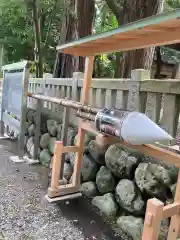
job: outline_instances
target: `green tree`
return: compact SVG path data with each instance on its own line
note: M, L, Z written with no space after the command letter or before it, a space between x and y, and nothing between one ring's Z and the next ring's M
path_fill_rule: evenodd
M3 43L5 49L7 62L13 62L18 61L22 59L26 59L34 61L34 55L35 39L33 23L32 12L31 0L0 0L0 23L1 43ZM59 35L59 28L61 20L61 16L64 10L64 0L41 0L38 5L39 11L41 40L41 44L43 53L44 61L44 66L47 70L52 71L55 55L55 47L58 41Z
M32 59L33 55L32 49L33 35L32 29L30 21L27 17L27 10L23 0L8 0L10 1L1 0L0 3L0 26L1 40L4 45L4 47L6 51L7 59L9 62L18 61L21 59Z

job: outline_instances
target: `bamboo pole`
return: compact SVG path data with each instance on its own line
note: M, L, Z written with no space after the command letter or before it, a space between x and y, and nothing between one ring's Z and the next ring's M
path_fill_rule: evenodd
M53 103L59 104L65 107L69 107L74 109L76 110L80 110L88 113L97 114L97 113L100 109L99 108L95 108L87 105L85 105L81 102L82 103L74 101L67 99L53 97L45 96L38 94L36 94L28 93L28 96L34 98L38 100L41 100Z

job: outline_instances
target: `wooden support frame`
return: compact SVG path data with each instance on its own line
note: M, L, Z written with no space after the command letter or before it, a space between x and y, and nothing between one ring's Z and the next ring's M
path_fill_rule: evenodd
M62 141L57 141L55 145L55 148L52 169L52 174L51 185L49 189L48 190L48 197L51 198L58 197L70 194L79 192L81 187L81 183L80 179L81 175L81 168L83 155L84 151L85 129L82 128L83 121L79 123L78 133L77 146L64 146ZM74 171L72 179L72 183L67 185L61 185L59 184L59 180L61 176L62 166L60 165L64 163L62 158L63 154L68 152L76 152ZM88 104L89 99L89 95L91 84L92 75L93 71L94 57L90 56L86 58L85 69L83 88L80 102L83 104Z
M180 235L180 170L179 172L177 184L175 198L175 202L166 206L160 201L156 199L152 199L148 200L146 211L145 219L144 223L144 227L142 236L142 240L158 240L159 233L161 221L164 219L171 218L170 226L169 228L167 240L177 240L177 239Z
M62 161L62 155L63 153L72 152L78 152L78 150L79 150L77 146L64 146L62 141L56 141L55 145L53 162L52 165L52 172L51 185L48 189L48 197L51 198L63 196L65 195L74 193L79 191L79 189L75 186L73 184L61 185L61 187L59 181L60 179L60 174Z

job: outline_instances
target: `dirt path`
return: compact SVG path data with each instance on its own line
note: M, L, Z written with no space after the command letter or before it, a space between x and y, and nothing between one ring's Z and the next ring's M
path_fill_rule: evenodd
M0 239L15 240L64 240L105 239L109 240L120 239L119 237L115 237L103 221L91 208L86 199L77 199L70 202L62 202L58 204L49 204L44 197L47 187L47 172L45 168L41 166L30 166L24 163L19 164L15 164L8 160L12 153L7 152L7 148L0 145Z

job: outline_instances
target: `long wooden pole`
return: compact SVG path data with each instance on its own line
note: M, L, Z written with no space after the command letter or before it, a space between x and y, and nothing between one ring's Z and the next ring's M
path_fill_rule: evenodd
M77 110L82 110L84 112L93 114L97 114L99 110L102 110L99 108L97 108L89 106L82 104L82 102L73 101L68 99L60 98L45 96L38 94L28 93L28 97L31 97L38 100L42 100L45 101L62 105L62 106L71 108Z

